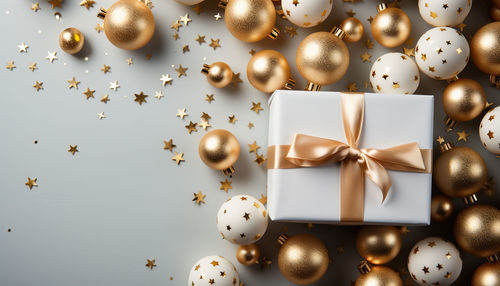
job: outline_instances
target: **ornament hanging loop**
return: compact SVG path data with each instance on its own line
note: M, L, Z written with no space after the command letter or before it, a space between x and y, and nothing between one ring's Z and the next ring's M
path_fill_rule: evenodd
M107 13L107 9L101 7L97 15L98 18L104 19Z
M368 274L372 269L372 265L366 260L362 260L364 261L361 261L357 268L358 268L358 271L362 274Z
M386 3L382 3L378 4L376 8L379 13L384 10L388 8L388 4Z

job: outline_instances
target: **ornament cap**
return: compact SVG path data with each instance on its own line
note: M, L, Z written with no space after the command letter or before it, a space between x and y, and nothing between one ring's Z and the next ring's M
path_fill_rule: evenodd
M447 127L447 131L450 131L456 126L457 122L451 118L452 117L447 116L444 121L444 123Z
M222 171L225 176L226 176L233 177L231 176L235 173L235 169L234 166L230 166L230 167L223 170Z
M467 205L471 205L477 202L478 202L478 198L477 198L476 194L473 194L469 196L463 198L465 204Z
M228 3L228 0L220 0L218 4L218 7L224 9L225 9Z
M494 254L490 256L489 256L486 258L489 263L496 263L500 262L500 258L498 254Z
M107 13L107 9L101 7L97 15L98 18L104 19Z
M500 75L490 75L490 83L498 89L500 89Z
M282 17L280 18L286 19L286 17L284 11L281 9L276 9L276 12L277 16Z
M330 33L331 33L335 36L342 40L346 37L346 32L340 28L335 26L334 26L331 31Z
M444 143L440 146L441 148L441 152L444 153L446 151L448 151L452 149L453 147L451 143L450 142L446 142Z
M360 262L358 266L358 271L362 274L368 274L372 269L372 265L366 260L364 260Z
M305 89L307 91L319 91L321 89L321 85L310 82L308 82Z
M459 80L459 79L458 75L455 75L455 76L447 80L448 83L451 83L456 81Z
M278 244L282 245L285 244L285 243L288 239L289 238L287 234L281 234L278 238L277 240Z
M286 88L284 89L291 90L295 87L296 83L296 82L293 78L289 78L286 82L284 87Z
M210 65L206 64L203 64L203 68L201 69L201 73L206 74L208 74L209 73Z
M378 13L379 13L384 10L388 8L389 7L387 3L381 3L379 4L378 4L376 8Z
M276 40L280 33L280 30L275 27L274 26L271 30L271 31L268 36L270 38L273 40Z

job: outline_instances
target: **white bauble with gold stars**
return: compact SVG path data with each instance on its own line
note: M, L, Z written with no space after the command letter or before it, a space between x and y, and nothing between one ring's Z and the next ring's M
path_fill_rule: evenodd
M410 57L401 53L387 53L377 59L372 66L370 73L370 82L374 91L377 93L394 94L413 94L418 87L420 80L420 75L418 67Z
M443 286L450 285L459 277L462 269L462 260L460 256L460 253L453 243L444 240L438 237L430 237L420 241L414 245L410 252L408 260L408 271L414 281L420 285L439 285Z
M204 1L205 0L175 0L176 2L186 5L190 6L193 5L198 4Z
M430 77L439 80L445 80L453 78L461 72L466 66L470 56L470 51L468 43L464 36L458 31L452 28L446 27L437 27L429 30L420 37L415 48L415 56L416 62L421 71Z
M472 0L419 0L418 3L419 11L422 18L429 24L436 27L443 26L455 26L463 22L469 13L472 5Z
M323 22L329 15L332 9L333 0L281 0L281 6L284 14L287 19L294 24L298 26L306 28L313 27Z
M237 270L231 262L221 256L211 255L212 256L207 256L197 261L192 268L189 275L188 286L239 286L239 278Z
M497 106L486 113L480 123L479 130L480 139L483 145L487 150L496 155L500 156L500 106Z
M246 245L256 242L263 236L266 231L268 224L268 216L266 208L259 200L247 195L239 195L231 198L224 202L220 208L217 215L217 227L223 238L235 244Z

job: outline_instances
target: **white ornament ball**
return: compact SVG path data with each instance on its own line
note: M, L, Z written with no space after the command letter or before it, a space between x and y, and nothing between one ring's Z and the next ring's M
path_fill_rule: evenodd
M329 15L332 9L333 1L329 0L302 0L298 1L294 0L281 0L281 6L284 14L287 19L294 24L298 26L306 28L313 27L323 22Z
M443 286L450 285L459 277L462 269L462 260L460 256L460 253L453 243L444 240L438 237L429 237L418 242L411 250L408 260L408 270L411 276L418 285L439 285Z
M479 130L480 139L484 147L493 154L500 155L500 106L497 106L486 113L480 123Z
M223 238L233 243L241 245L247 245L257 241L265 234L268 224L268 216L266 208L259 200L247 195L239 195L231 198L224 202L220 208L217 215L217 227Z
M374 91L377 93L394 94L413 94L418 87L420 80L420 75L418 67L410 57L401 53L387 53L377 59L372 66L370 73L370 82Z
M417 43L415 50L415 56L416 62L422 72L432 78L439 80L445 80L453 78L463 70L469 60L470 51L468 43L464 36L455 29L447 27L437 27L429 30L421 36Z
M441 26L455 26L463 22L469 13L472 5L472 0L419 0L418 3L419 11L422 18L429 24L436 27Z
M198 4L204 1L205 0L175 0L176 2L186 5L190 6L193 5Z
M239 277L236 269L231 262L220 256L214 255L207 256L197 261L192 268L189 275L188 284L190 286L215 286L213 285L222 286L235 286L239 285Z

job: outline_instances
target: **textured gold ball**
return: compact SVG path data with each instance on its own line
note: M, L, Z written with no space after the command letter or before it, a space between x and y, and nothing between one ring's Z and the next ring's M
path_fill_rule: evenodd
M216 129L205 134L201 139L199 145L199 155L202 160L208 167L219 170L223 170L231 167L237 161L240 151L240 146L238 141L232 133L223 129Z
M475 271L472 278L472 286L496 286L500 285L500 261L495 263L485 263L479 266Z
M431 219L434 221L443 221L447 219L452 215L454 207L451 199L445 196L441 195L435 195L432 197L431 204Z
M486 104L486 94L484 88L475 80L463 78L453 82L447 86L443 93L442 100L444 110L450 118L456 121L468 121L473 119L479 115L483 111Z
M495 21L500 21L500 6L492 6L490 9L490 14L491 18Z
M352 17L350 17L345 19L341 22L340 27L347 35L345 39L344 40L348 42L355 42L359 41L362 37L363 36L364 28L361 22L361 21L356 18Z
M486 74L495 75L500 75L500 22L492 22L480 28L474 35L470 43L471 55L473 61L477 68Z
M360 255L373 264L384 264L395 258L401 249L402 241L400 232L397 227L389 226L366 226L361 228L357 235L356 246Z
M374 17L371 26L372 34L375 40L384 47L393 48L402 45L409 37L411 30L411 23L409 18L405 12L398 8L385 8Z
M259 247L255 244L252 244L248 245L240 245L237 250L236 255L236 257L239 263L246 265L250 265L255 264L258 260L260 255L260 251Z
M315 32L306 37L299 45L296 55L296 62L298 69L302 76L310 82L321 85L326 85L334 83L341 79L348 69L349 63L349 52L347 47L341 39L328 32Z
M500 210L490 205L473 205L466 208L457 215L454 226L454 236L457 243L462 249L471 254L482 257L487 257L499 252L500 250Z
M145 5L143 1L131 0L119 0L112 5L105 13L103 26L106 36L112 44L122 49L131 50L136 50L146 45L151 39L155 30L155 22L153 14L149 8Z
M225 22L228 29L232 35L240 40L247 42L256 42L262 40L272 32L276 19L276 13L275 8L271 0L229 0L225 9Z
M59 44L62 50L70 54L75 54L82 50L85 40L83 35L78 29L74 28L71 27L64 30L60 33L59 38Z
M281 247L278 254L278 265L281 272L287 279L293 283L303 285L314 283L324 275L328 267L329 260L327 248L318 238L310 234L301 234L289 237Z
M478 191L485 183L487 179L487 169L483 158L475 151L467 147L454 147L453 149L446 151L439 156L436 161L434 166L433 175L434 180L438 188L445 194L451 197L467 197L472 195Z
M361 274L356 281L355 286L403 286L402 280L397 273L390 268L385 266L379 266L377 265L372 267L371 271L365 274Z
M247 68L247 76L249 81L252 85L254 87L262 92L271 93L278 89L282 89L285 85L290 77L290 67L285 57L277 51L273 50L264 50L255 54L248 63Z
M231 69L226 63L222 62L216 62L208 66L204 66L202 72L206 73L207 81L213 86L218 88L222 88L226 86L232 82L233 73Z

